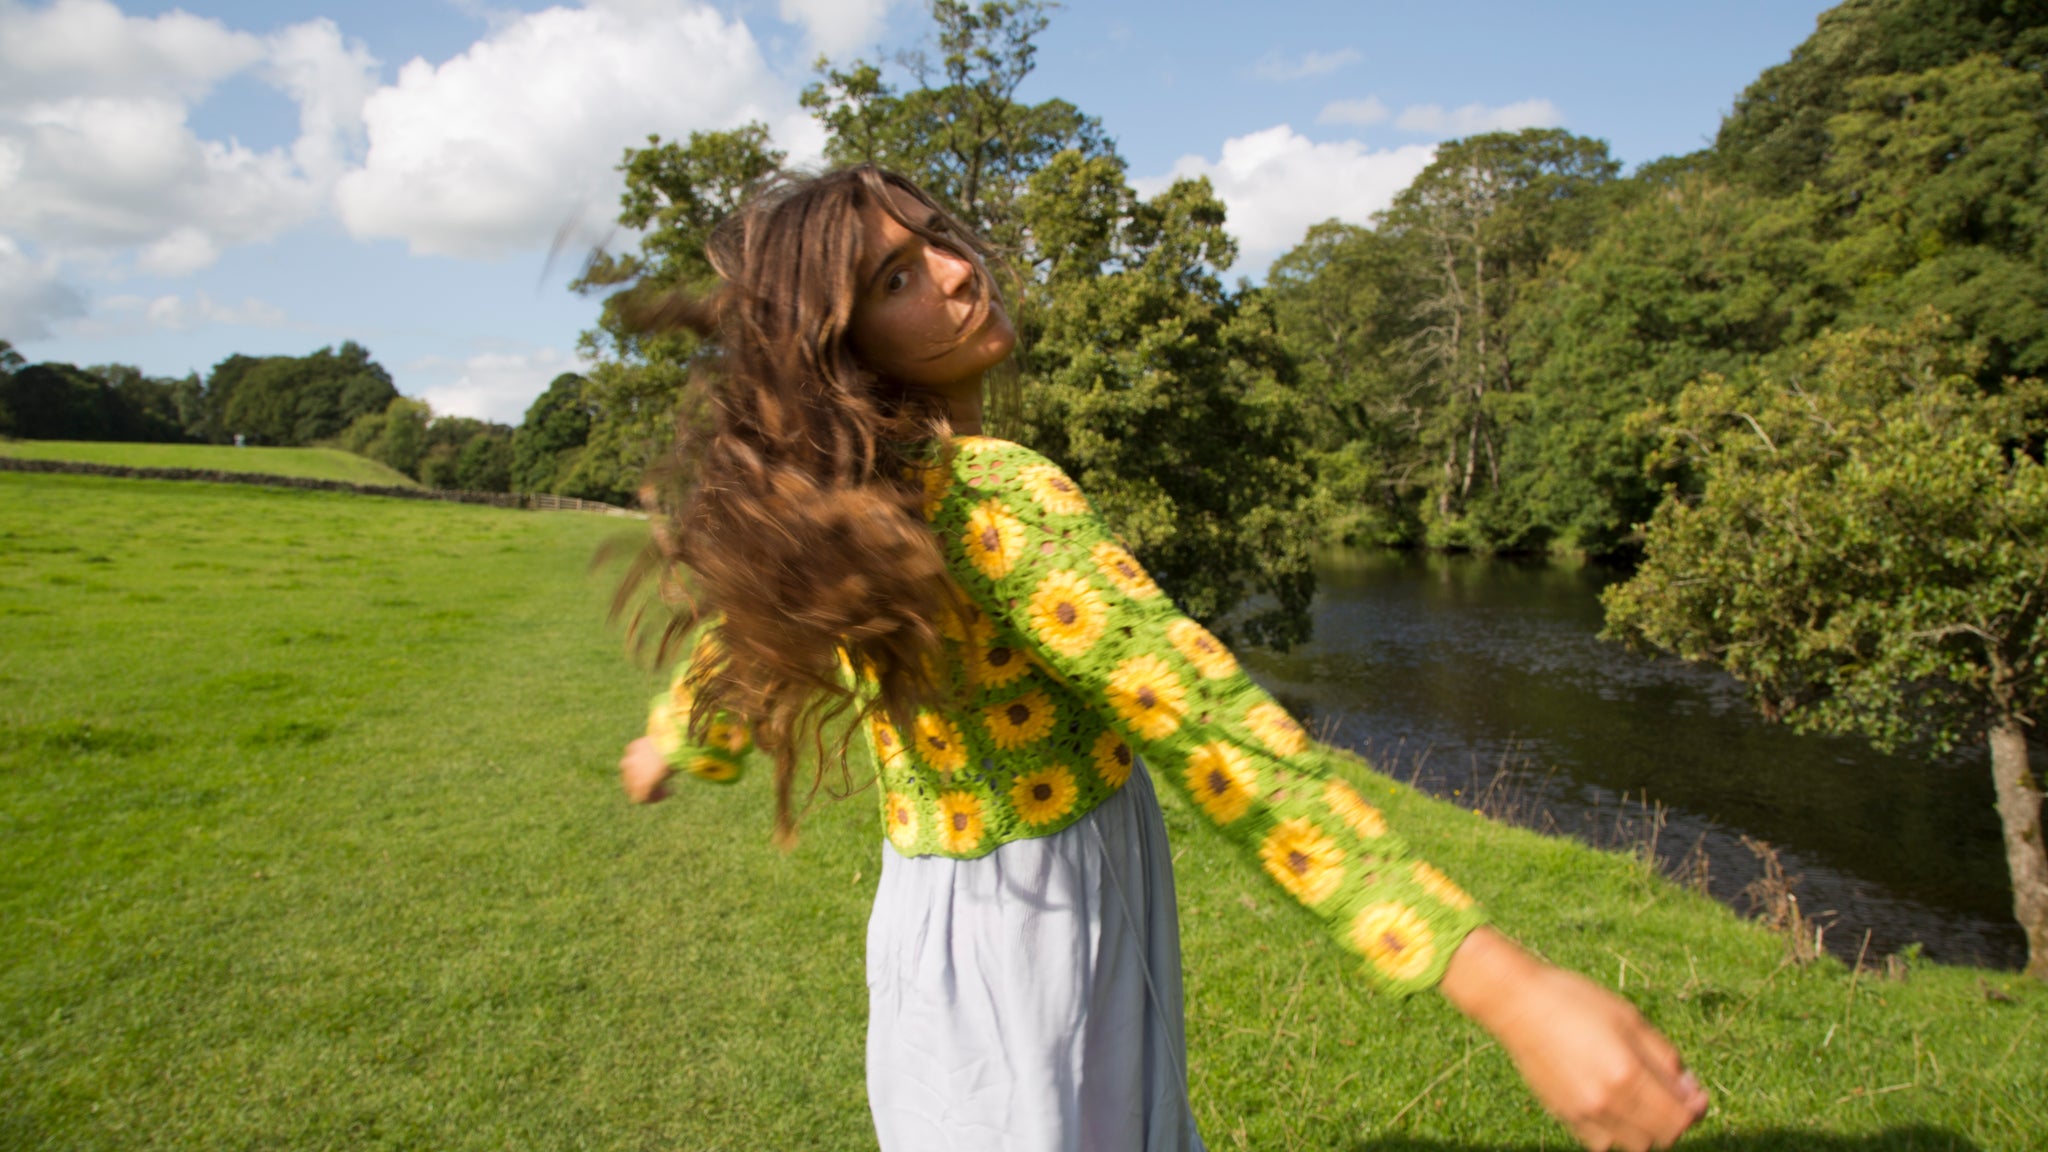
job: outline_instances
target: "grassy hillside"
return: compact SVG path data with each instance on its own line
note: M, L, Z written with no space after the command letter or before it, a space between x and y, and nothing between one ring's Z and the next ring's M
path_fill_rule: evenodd
M419 486L415 480L379 462L338 449L316 448L235 447L210 445L60 441L0 440L0 454L35 459L63 460L130 467L173 468L256 473L333 480L370 485Z
M618 521L323 493L0 473L0 1148L873 1148L862 1088L862 940L879 850L871 795L817 807L793 855L769 848L766 780L682 789L670 804L630 811L616 793L615 760L655 679L623 661L585 563ZM1826 963L1790 969L1775 939L1622 859L1493 824L1374 777L1360 779L1404 832L1481 896L1510 933L1624 991L1681 1044L1717 1101L1692 1148L2023 1149L2048 1129L2048 990L2007 975L1917 965L1902 983ZM1534 1109L1501 1054L1432 995L1401 1003L1366 995L1308 924L1169 798L1187 951L1192 1095L1211 1148L1404 1150L1566 1148L1563 1132Z

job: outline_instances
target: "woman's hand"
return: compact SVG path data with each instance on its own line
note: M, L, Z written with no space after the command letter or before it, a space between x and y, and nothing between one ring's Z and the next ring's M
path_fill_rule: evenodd
M1459 1009L1489 1031L1507 1051L1538 1100L1589 1149L1636 1151L1668 1147L1706 1112L1708 1096L1683 1065L1677 1051L1627 1001L1578 975L1540 962L1492 929L1482 928L1468 936L1453 958L1440 989Z
M670 794L666 782L674 771L662 754L656 741L649 737L641 737L628 744L620 761L621 783L630 802L640 804L660 802Z

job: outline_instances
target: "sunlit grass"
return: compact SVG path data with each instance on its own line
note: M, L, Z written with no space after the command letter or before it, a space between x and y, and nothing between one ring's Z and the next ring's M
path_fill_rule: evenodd
M682 789L671 804L630 811L618 797L613 765L655 679L629 665L602 623L604 587L584 566L617 520L233 486L0 473L0 1148L873 1148L862 1086L862 938L879 849L871 795L814 809L793 855L770 848L766 781ZM1622 858L1496 825L1381 780L1360 780L1403 832L1486 900L1503 926L1546 954L1617 985L1680 1043L1717 1099L1697 1148L2025 1149L2048 1125L2048 991L2010 975L1920 966L1901 984L1825 963L1783 968L1778 941ZM1565 1148L1563 1132L1535 1111L1500 1052L1430 995L1400 1003L1364 994L1337 952L1167 792L1187 953L1193 1100L1213 1149Z
M73 461L141 468L182 468L212 471L244 472L343 481L360 484L417 487L417 481L379 462L336 448L236 447L219 445L62 441L0 440L0 454L32 459Z

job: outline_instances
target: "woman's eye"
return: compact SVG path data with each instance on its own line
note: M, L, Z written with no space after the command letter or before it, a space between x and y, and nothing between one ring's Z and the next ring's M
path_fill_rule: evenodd
M906 271L899 269L891 274L884 283L885 291L893 293L901 290L908 285L908 277Z

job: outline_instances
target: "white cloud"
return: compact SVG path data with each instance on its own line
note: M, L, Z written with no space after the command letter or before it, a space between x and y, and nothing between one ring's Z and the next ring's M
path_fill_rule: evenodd
M834 54L858 50L870 44L878 37L893 0L779 0L779 15L784 22L801 25L806 29L811 46L821 53Z
M404 366L403 389L428 401L436 414L466 416L516 425L522 421L526 409L561 372L586 372L588 365L574 355L550 347L536 351L516 353L481 353L461 360L437 356L423 358ZM429 382L422 385L416 381L424 376Z
M210 266L218 259L219 249L211 236L195 227L188 226L179 228L144 248L136 258L136 268L145 274L168 278L181 277Z
M86 309L82 296L61 281L53 261L33 259L10 237L0 234L0 338L15 343L46 338L52 335L52 323L83 315Z
M572 222L599 229L616 214L619 182L615 169L626 146L642 144L651 132L675 139L695 130L729 128L753 119L766 119L794 154L815 139L787 131L806 123L783 84L770 74L746 25L694 0L605 0L580 9L556 7L519 17L438 67L418 58L403 66L395 84L377 90L362 107L368 142L364 165L342 177L336 190L339 213L354 236L403 238L414 252L481 258L544 245Z
M218 301L203 290L190 295L174 294L151 296L124 294L104 297L96 302L92 315L64 326L71 336L98 337L147 331L182 332L210 326L272 328L286 326L287 314L275 305L249 296L238 303Z
M1392 149L1369 150L1356 141L1316 143L1283 125L1226 140L1216 161L1193 155L1181 157L1167 175L1132 181L1141 194L1154 195L1176 178L1207 176L1227 206L1227 228L1240 243L1244 260L1236 271L1259 275L1272 258L1300 241L1310 225L1332 217L1365 225L1426 167L1434 155L1434 146L1415 144Z
M228 29L217 21L175 10L157 18L128 18L109 0L61 0L40 9L0 0L0 105L83 97L190 100L204 94L216 82L258 61L265 52L260 38Z
M1360 53L1353 49L1345 48L1333 51L1309 51L1298 57L1287 57L1276 51L1267 53L1253 67L1254 74L1264 79L1277 82L1286 82L1329 73L1361 60Z
M1386 105L1376 97L1368 97L1362 100L1350 100L1336 101L1326 104L1317 117L1317 123L1329 124L1333 123L1366 126L1382 123L1389 119L1392 114Z
M35 10L0 0L0 224L65 260L103 261L109 251L138 249L138 270L154 275L183 276L208 266L225 247L272 237L323 212L332 183L358 146L361 99L375 83L376 64L360 45L347 45L332 22L317 19L262 39L177 11L156 18L128 17L106 0L66 0ZM219 80L252 68L299 103L302 134L291 147L256 150L235 141L202 140L187 125L189 111Z
M1562 113L1550 100L1537 98L1497 107L1469 104L1450 111L1435 104L1413 105L1404 108L1394 122L1400 130L1448 138L1498 131L1516 131L1526 128L1560 126L1563 122Z

